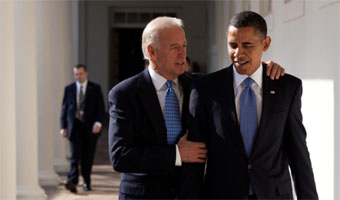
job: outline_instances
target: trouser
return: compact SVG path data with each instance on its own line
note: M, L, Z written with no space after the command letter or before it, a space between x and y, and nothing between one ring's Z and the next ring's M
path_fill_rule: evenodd
M91 180L90 176L92 171L92 167L93 163L97 140L98 138L98 134L93 134L92 132L84 123L77 119L75 120L72 133L72 137L70 139L70 152L71 156L70 161L70 170L68 174L67 181L74 184L78 184L79 178L79 165L80 163L81 174L83 178L85 184L91 185Z

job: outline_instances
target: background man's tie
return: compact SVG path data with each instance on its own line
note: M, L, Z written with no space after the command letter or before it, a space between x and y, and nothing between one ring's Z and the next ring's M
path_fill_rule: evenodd
M84 107L84 101L85 97L83 91L83 87L81 84L80 88L79 97L79 103L77 113L77 118L82 121L83 121Z
M240 115L240 126L241 132L246 150L248 157L249 157L252 151L253 145L257 130L257 111L256 96L251 86L252 85L254 81L249 77L244 81L245 83L245 87L242 94L241 98ZM253 188L251 184L250 183L249 190L249 194L252 195L254 194Z
M167 138L168 144L176 144L181 132L182 128L179 106L178 100L174 90L172 87L172 81L167 81L166 83L167 89L165 99L165 122L167 130Z

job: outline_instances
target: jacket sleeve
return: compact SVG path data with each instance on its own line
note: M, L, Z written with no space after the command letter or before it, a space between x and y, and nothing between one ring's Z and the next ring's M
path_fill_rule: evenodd
M208 116L204 107L201 91L199 86L194 82L193 85L190 96L189 110L188 121L189 132L188 139L189 140L197 142L206 142L207 126L207 121L208 123L207 116ZM188 199L198 199L202 197L203 178L205 169L205 163L183 163L182 171L183 171L180 194L178 197Z
M62 102L61 116L60 119L60 128L62 129L66 129L67 127L67 117L68 103L67 88L64 89L64 94Z
M100 86L98 84L98 94L96 96L97 113L96 118L96 122L101 122L101 124L104 120L105 116L105 106L103 96L103 94Z
M109 94L109 103L110 107L109 111L110 115L109 130L109 146L110 160L114 169L119 172L128 173L168 174L175 171L175 162L176 152L175 145L147 145L147 141L143 141L142 128L136 129L136 120L142 120L140 119L135 119L135 112L137 112L135 105L138 100L133 93L135 92L125 88L124 90L113 88ZM153 131L148 134L155 134ZM147 134L144 131L143 134Z
M302 88L302 84L300 80L296 88L290 110L289 111L288 118L285 130L285 133L287 141L288 157L291 170L295 185L296 192L298 199L318 199L318 195L316 189L312 167L309 153L306 142L306 131L302 123L301 102Z

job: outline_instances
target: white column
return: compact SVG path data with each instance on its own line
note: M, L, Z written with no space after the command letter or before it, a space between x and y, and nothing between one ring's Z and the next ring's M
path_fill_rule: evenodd
M53 77L51 59L51 32L50 1L38 1L37 6L37 30L39 30L37 33L38 40L37 41L37 56L38 79L38 144L39 182L43 186L57 186L60 181L58 176L55 172L53 166L53 134L57 134L53 128L53 123L58 123L57 121L53 121L53 109L51 105L54 97L53 88L54 83L52 81Z
M59 126L62 99L64 91L64 87L72 81L72 34L72 7L71 9L72 1L51 1L51 16L52 25L51 29L52 35L52 58L53 78L52 80L54 84L53 93L54 91L54 98L52 106L53 108L53 121L58 123L54 123L54 130L56 134L54 134L54 167L57 172L67 172L69 169L69 164L66 159L68 155L68 146L69 144L67 140L59 135L60 125Z
M16 199L16 155L15 112L15 86L14 55L14 11L13 2L0 2L0 25L1 29L0 34L0 96L0 125L1 129L0 134L1 136L0 145L0 199Z
M79 63L79 8L80 10L79 4L79 0L73 0L72 3L72 31L73 57L73 65L75 65Z
M335 129L334 136L334 166L334 195L334 199L340 199L340 135L339 137L340 129L340 106L338 102L340 101L340 57L338 57L338 66L333 66L337 68L337 72L336 77L334 81L335 85L334 95L334 99L335 105L334 103L335 113L334 120L335 124L334 131ZM340 37L338 34L338 38L335 39L335 41L338 41L338 54L340 54ZM338 31L340 34L340 23L337 24ZM340 15L338 15L338 21L340 21ZM338 12L340 12L340 5L338 8Z
M16 98L15 102L16 108L16 115L17 167L17 199L31 199L33 200L46 199L45 193L38 184L38 148L37 105L37 51L36 44L37 38L36 29L37 13L36 2L32 1L28 2L22 1L15 1L14 3L15 51L15 94Z

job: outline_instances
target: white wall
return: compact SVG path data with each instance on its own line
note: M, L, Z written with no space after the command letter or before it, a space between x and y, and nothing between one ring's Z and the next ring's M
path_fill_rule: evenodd
M224 20L228 18L226 10L229 6L230 2L220 1L212 2L209 8L209 27L210 30L209 35L209 40L208 57L209 63L207 68L207 72L212 72L222 68L228 65L227 53L226 48L226 44L225 30L227 25Z
M292 5L285 5L279 1L273 1L273 15L266 18L273 21L273 29L268 33L272 38L272 44L264 59L272 59L278 62L287 69L287 72L297 76L303 80L304 86L304 92L302 100L302 109L304 116L304 122L307 132L307 141L310 150L318 192L321 199L339 199L339 194L336 190L339 186L338 159L339 152L338 148L339 140L335 133L339 133L339 126L333 126L339 122L339 118L338 113L335 119L334 109L339 110L338 105L333 102L339 102L339 61L340 47L338 42L340 38L339 31L339 3L334 4L324 7L328 1L306 1L304 7L300 8L299 2L292 2ZM287 17L294 17L295 14L303 15L286 23Z

